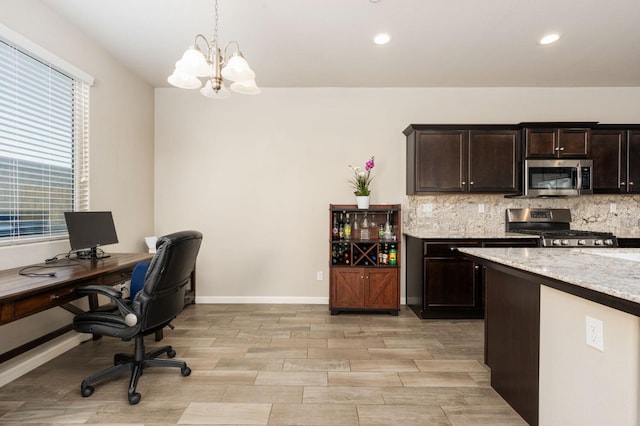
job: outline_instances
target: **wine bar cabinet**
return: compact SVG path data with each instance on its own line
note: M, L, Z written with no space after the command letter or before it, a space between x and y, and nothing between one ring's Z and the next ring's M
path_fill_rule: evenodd
M381 311L397 316L400 308L399 274L401 262L401 206L394 204L370 205L369 209L359 209L354 205L337 205L331 204L329 218L330 258L330 290L329 305L332 316L343 311Z

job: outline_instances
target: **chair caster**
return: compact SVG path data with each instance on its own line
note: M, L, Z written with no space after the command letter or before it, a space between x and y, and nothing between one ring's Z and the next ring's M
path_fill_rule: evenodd
M84 397L88 397L92 395L95 389L93 386L88 385L86 386L81 386L81 395Z
M141 394L136 392L132 394L131 393L128 397L128 400L131 405L135 405L139 403L141 399Z
M170 349L167 353L168 358L174 358L176 355L176 351L172 349Z
M181 375L186 377L190 375L192 370L187 366L183 368L181 368Z

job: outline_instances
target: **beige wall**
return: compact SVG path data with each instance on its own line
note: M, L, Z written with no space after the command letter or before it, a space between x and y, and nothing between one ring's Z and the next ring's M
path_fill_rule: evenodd
M2 0L0 23L94 77L95 81L90 93L90 125L91 209L96 210L112 210L120 243L106 248L112 251L146 251L142 237L153 233L153 111L154 93L150 86L117 62L109 54L37 1L31 0ZM59 308L0 327L0 353L8 349L69 321L71 315ZM16 267L40 261L55 254L69 250L68 240L51 243L0 247L0 268Z
M640 350L640 318L546 287L541 285L540 354L540 425L637 425L640 418L638 410ZM604 352L586 345L586 315L603 321L604 339Z
M265 88L262 94L252 97L235 94L228 100L216 101L201 97L198 92L175 89L156 89L155 118L156 133L155 196L156 232L164 233L186 226L202 230L204 240L198 264L198 301L307 301L326 302L328 295L328 203L354 203L354 197L347 181L351 176L347 164L362 164L371 154L376 156L377 164L373 172L372 203L402 203L405 198L405 138L402 132L410 123L517 123L521 121L598 121L604 123L640 123L640 88L289 88ZM324 271L324 282L316 281L316 271Z

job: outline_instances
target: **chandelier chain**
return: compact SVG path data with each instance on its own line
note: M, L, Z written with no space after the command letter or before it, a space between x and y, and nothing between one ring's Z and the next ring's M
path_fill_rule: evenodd
M215 0L215 19L214 30L213 43L216 48L216 50L219 45L218 38L218 23L219 17L218 6L218 2L219 1Z

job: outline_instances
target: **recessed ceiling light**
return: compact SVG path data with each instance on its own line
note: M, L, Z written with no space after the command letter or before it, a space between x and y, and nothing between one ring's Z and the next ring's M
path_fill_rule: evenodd
M553 33L554 34L549 34L545 36L540 39L539 44L544 45L546 45L554 43L559 40L560 36L559 34Z
M375 35L373 39L374 43L380 45L388 44L391 39L390 35L386 33L380 33L376 35Z

